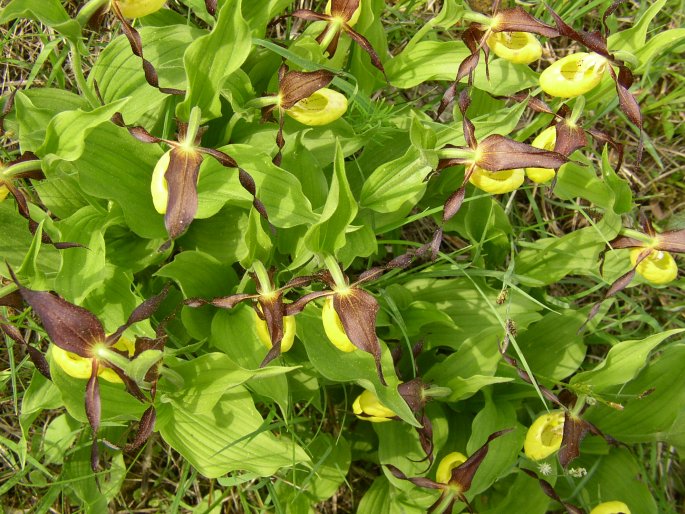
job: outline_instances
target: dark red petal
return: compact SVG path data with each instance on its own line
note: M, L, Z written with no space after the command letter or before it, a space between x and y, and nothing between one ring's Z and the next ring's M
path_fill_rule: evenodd
M107 337L107 344L111 346L117 342L125 330L135 323L145 320L152 316L167 296L169 291L169 285L166 285L160 293L146 300L136 307L129 317L125 324L118 328L116 332Z
M361 350L370 354L374 357L379 378L382 384L386 385L381 366L381 347L376 332L376 318L379 307L377 300L370 293L358 288L350 288L345 294L333 293L333 306L341 321L347 336L354 345Z
M458 485L461 493L463 493L469 490L476 472L488 453L489 449L489 444L495 439L512 431L514 429L507 429L495 432L489 436L485 443L468 458L464 463L452 470L451 478L449 482L452 485Z
M657 240L657 244L653 247L659 250L678 253L685 253L685 229L663 232L655 236Z
M560 35L558 30L553 27L541 22L520 7L516 7L510 9L502 10L494 16L492 28L493 32L525 32L538 34L547 37L557 37Z
M302 311L308 303L318 298L325 296L329 296L333 294L332 291L324 290L326 291L316 291L305 295L300 298L294 302L285 306L286 311L286 315L290 316L295 315Z
M194 219L198 204L197 191L197 181L199 173L199 169L203 159L202 155L196 151L190 151L180 148L173 148L171 151L169 165L164 177L167 182L169 195L165 217L165 225L170 238L175 239L184 233Z
M133 443L127 444L123 450L127 452L135 450L143 445L149 438L152 435L156 419L156 413L154 406L150 406L144 413L139 423L138 429L135 435Z
M567 411L565 414L562 443L558 455L560 463L565 470L569 463L580 455L580 443L587 433L589 429L587 423L583 420L572 415Z
M572 514L584 514L584 511L573 505L567 503L562 500L551 485L546 480L540 479L536 473L529 469L521 468L521 472L522 471L533 478L538 480L542 490L547 496L563 505L567 513Z
M301 19L309 21L331 21L332 17L328 15L323 14L307 9L299 9L294 11L291 16Z
M369 41L363 36L351 28L347 25L343 25L343 29L347 35L361 47L369 56L374 67L375 67L382 72L387 82L388 80L383 66L379 56Z
M87 418L94 434L95 435L99 429L101 417L101 403L98 377L99 363L97 359L92 359L92 372L86 387L85 406Z
M315 92L325 87L330 84L334 77L332 72L325 70L317 70L311 72L291 71L287 72L279 84L279 92L281 96L281 101L280 105L282 109L288 109L295 105L297 102L310 96Z
M516 168L535 167L555 169L568 162L568 158L556 152L543 150L524 143L518 142L500 135L495 134L487 137L478 143L478 154L475 162L480 167L489 171L498 171Z
M17 328L11 325L3 323L0 323L0 330L16 342L25 346L30 358L40 373L44 375L47 379L51 380L49 365L44 355L37 349L27 343Z
M346 21L350 20L360 4L360 0L331 0L331 15L335 17L339 17Z
M559 34L567 37L586 46L590 50L606 57L610 57L607 47L607 43L606 40L602 34L598 32L578 32L564 22L552 8L549 5L545 4L545 6L553 18L557 27Z
M208 13L213 16L216 14L217 4L217 0L205 0L205 6Z
M9 269L12 277L19 288L21 295L41 319L43 325L51 340L61 348L85 358L90 358L92 355L90 350L95 343L104 342L105 338L104 328L98 319L90 312L48 292L31 290L24 287L19 283L13 271Z
M409 481L420 487L431 489L444 489L445 485L424 477L408 477L400 470L396 467L386 463L386 467L396 478Z

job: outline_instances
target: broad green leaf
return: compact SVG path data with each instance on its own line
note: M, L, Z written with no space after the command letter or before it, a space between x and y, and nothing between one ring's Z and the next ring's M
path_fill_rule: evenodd
M389 464L401 469L407 476L417 476L422 474L426 468L425 453L422 449L416 429L400 421L393 420L380 423L371 423L378 437L378 460L381 466ZM398 480L388 471L384 469L384 472L391 482L401 489L406 490L411 488L411 484Z
M587 316L582 312L567 310L560 313L550 313L545 315L543 319L531 326L517 337L518 344L532 371L547 379L560 381L574 373L582 363L585 357L586 347L581 336L577 333Z
M213 352L201 356L192 360L169 365L174 380L166 379L160 382L158 391L172 399L173 403L182 407L189 412L199 414L211 411L225 393L231 389L246 382L254 377L262 377L273 376L286 373L294 368L274 366L262 369L250 370L241 367L224 354ZM176 375L182 379L182 386L179 391L179 385L176 381Z
M592 370L576 374L570 381L571 385L582 386L589 386L592 392L600 392L612 386L629 383L647 364L650 352L664 340L674 335L682 333L685 329L675 329L655 334L641 340L632 340L620 342L612 347L604 360Z
M141 143L132 137L127 130L110 124L103 124L98 127L88 136L83 154L73 164L78 173L81 185L85 192L96 197L114 201L121 207L126 222L133 232L144 238L159 239L160 246L166 235L163 216L157 213L154 208L150 191L150 182L154 166L163 153L158 145Z
M629 183L619 177L609 162L608 151L608 145L605 145L602 154L602 158L601 167L603 176L606 183L612 190L614 194L614 201L613 210L618 214L624 214L629 212L633 207L633 200L632 191Z
M104 101L109 103L122 98L130 98L121 111L126 123L131 124L139 123L145 113L159 106L169 97L150 85L145 80L141 59L133 54L128 41L123 35L108 44L98 58L89 77L89 83L96 83ZM142 27L139 31L142 38L145 58L153 63L158 74L160 83L163 87L182 89L186 88L186 79L183 58L184 53L191 43L207 33L189 24L158 27Z
M34 289L44 289L49 287L46 281L46 277L38 265L38 259L42 245L43 229L44 219L37 227L29 248L20 267L14 271L24 286Z
M646 42L649 26L654 18L666 4L667 0L657 0L650 5L638 20L635 21L630 28L610 35L607 39L607 46L611 52L615 52L619 50L623 50L631 52L635 52L643 48Z
M548 238L539 240L523 249L518 256L515 271L520 282L537 286L550 284L558 281L568 274L594 274L599 266L598 256L601 251L606 248L607 243L617 235L621 227L621 218L612 211L607 211L601 221L592 226L580 229L559 238Z
M274 474L281 468L308 462L309 458L302 448L292 442L284 434L277 438L269 432L268 427L255 407L249 392L242 386L237 386L221 398L214 409L199 414L188 410L178 404L158 402L156 427L164 440L184 457L205 477L215 478L235 470L246 470L266 477Z
M247 252L240 257L241 265L248 270L256 260L263 262L268 262L273 251L273 246L269 234L265 231L263 219L255 209L251 209L248 218L247 228L244 234L244 241Z
M80 209L96 202L95 199L85 194L78 181L73 166L68 162L63 161L43 170L47 180L33 180L32 183L42 202L49 211L59 218L63 219L71 216Z
M253 2L248 2L242 5L242 13L245 20L249 26L253 37L264 37L265 31L269 22L282 13L284 9L292 4L292 0L267 0L257 3Z
M660 441L669 433L672 426L685 406L685 375L682 371L685 366L685 344L674 344L669 346L660 354L631 382L615 386L613 390L617 396L608 396L625 406L621 411L599 404L590 408L585 416L587 420L595 424L604 432L623 442L630 443Z
M325 334L321 320L320 310L310 305L297 317L298 327L298 336L305 346L310 362L325 378L337 382L354 382L374 393L384 405L392 410L404 421L413 426L419 425L409 407L396 389L400 382L394 374L386 370L392 370L389 353L382 343L382 362L388 387L381 386L373 358L370 354L360 351L342 352L332 345Z
M69 218L59 223L64 241L84 244L83 248L72 248L62 254L62 267L55 280L55 289L67 300L80 305L85 297L102 282L105 276L105 244L103 233L107 224L107 217L101 212L89 206L83 208Z
M57 0L13 0L0 11L0 26L18 18L29 18L40 22L54 29L68 38L75 43L81 41L81 26L74 20L70 18L63 5Z
M658 34L649 40L646 44L636 51L636 55L640 61L640 65L636 72L639 73L644 73L657 57L667 54L669 50L676 49L677 45L681 44L685 39L685 28L675 28Z
M360 502L357 510L357 514L393 514L397 513L408 514L425 514L428 508L438 498L438 493L416 487L408 491L399 490L391 485L386 476L379 476L374 481L371 486L365 493Z
M242 0L232 0L224 3L218 13L217 21L211 33L196 40L190 45L184 55L184 63L187 75L187 90L185 100L177 106L176 115L182 120L188 120L192 107L200 107L203 120L209 120L221 116L221 106L219 94L224 78L240 67L248 56L251 48L250 28L243 18L241 10Z
M306 447L311 454L314 473L308 486L312 496L319 501L329 499L346 480L346 476L350 466L351 460L350 445L342 435L335 437L325 433L321 433Z
M413 144L402 157L385 163L376 168L369 178L365 181L361 191L360 202L361 207L368 208L380 213L390 213L396 211L409 211L423 195L427 185L425 180L428 175L437 165L437 155L433 150L435 143L435 137L430 128L424 129L418 119L414 118L412 122L412 140ZM429 147L421 147L416 143L428 143Z
M100 107L88 112L81 110L63 112L55 116L48 125L44 142L35 152L49 167L55 160L75 161L81 156L85 148L85 141L89 134L98 126L109 121L114 114L120 110L122 106L126 104L127 99L123 99L116 102Z
M227 262L237 262L246 251L244 237L247 225L249 211L238 207L226 206L215 215L206 219L196 219L191 225L189 229L178 241L183 248L201 251L210 255L219 260Z
M311 227L305 236L305 244L310 251L317 253L324 253L334 255L345 243L345 232L356 215L358 209L356 201L350 189L346 176L344 158L341 147L337 144L335 161L333 168L333 177L328 196L321 215L320 221Z
M606 209L612 209L615 201L615 196L611 187L605 182L601 180L595 175L595 171L590 167L578 165L573 162L563 165L559 170L557 176L557 182L553 192L559 197L564 200L572 200L577 197L584 198L599 207Z
M77 434L81 428L82 425L66 414L61 414L51 421L46 430L43 439L44 455L43 464L62 464L65 455L74 442Z
M462 41L423 41L405 51L401 52L393 59L388 62L386 70L390 82L393 86L403 89L411 88L428 81L454 81L459 65L470 53ZM474 84L477 88L495 95L508 95L537 84L537 75L529 67L513 64L503 59L494 59L489 63L490 75L490 81L485 77L485 67L481 59L474 77Z
M497 482L501 489L507 495L499 500L488 498L494 505L486 510L480 510L480 514L511 514L517 512L524 512L527 514L546 514L551 500L544 494L538 482L530 477L522 473L517 473L514 479L509 484L503 481L508 479L511 480L511 477L502 480L503 483ZM555 477L544 477L544 479L553 484Z

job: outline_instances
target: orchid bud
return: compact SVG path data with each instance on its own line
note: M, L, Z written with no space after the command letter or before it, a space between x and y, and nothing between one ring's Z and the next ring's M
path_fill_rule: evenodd
M562 444L564 421L565 417L563 412L552 412L538 417L528 429L524 443L524 452L527 457L533 460L541 460L545 458L559 450Z
M90 379L92 371L92 359L79 356L74 353L65 350L56 345L51 345L51 355L52 361L56 364L66 373L72 377L80 379ZM121 378L110 368L101 366L98 371L98 376L112 383L122 383ZM122 337L114 346L114 348L128 353L129 358L134 356L135 350L134 343L127 339Z
M167 0L115 0L117 3L122 15L126 18L139 18L154 13L163 7L166 1Z
M154 206L156 211L161 214L165 214L167 209L168 197L168 185L164 175L169 167L171 151L166 151L162 156L157 163L152 174L151 185L151 192Z
M554 150L556 142L556 126L550 126L536 136L530 146L550 151ZM553 179L555 175L555 170L550 168L544 168L533 167L529 168L525 168L525 172L528 178L534 182L539 183L544 183Z
M678 271L677 265L674 259L670 253L665 251L653 251L637 265L636 272L652 283L658 285L663 285L671 282L677 277ZM639 256L644 250L643 248L635 248L631 250L630 257L632 265L635 266Z
M358 418L364 420L379 423L389 421L396 416L395 412L382 405L376 396L371 392L366 390L357 397L353 403L353 411Z
M283 336L281 340L281 353L286 352L292 348L296 332L296 322L294 316L283 316ZM255 311L255 321L257 334L261 342L267 349L271 349L273 345L266 321L260 318L258 314Z
M335 310L333 304L333 298L329 297L325 299L322 312L322 320L325 333L333 345L343 352L351 352L358 349L351 341L347 335L339 316Z
M499 57L515 64L529 64L540 59L542 52L542 47L540 43L533 34L526 32L491 32L486 42L491 51Z
M323 88L316 91L308 97L301 100L285 111L289 116L303 124L311 126L317 126L329 124L338 119L346 112L348 104L346 97L340 93L331 89Z
M472 184L478 188L490 194L504 194L515 190L523 184L525 175L524 170L519 168L492 172L476 166L469 179Z
M541 73L539 80L540 86L546 93L554 97L571 98L584 94L596 87L600 82L609 64L608 59L596 53L587 53L579 52L567 56L555 62Z
M347 22L348 26L352 27L357 23L361 14L362 6L362 1L360 0L359 5L350 18ZM328 0L324 10L324 14L331 15L331 0Z
M452 452L443 458L438 465L436 473L436 481L447 485L450 481L453 470L468 460L466 456L459 452Z
M626 504L620 501L610 501L608 502L604 502L594 507L590 512L590 514L631 514L630 510Z

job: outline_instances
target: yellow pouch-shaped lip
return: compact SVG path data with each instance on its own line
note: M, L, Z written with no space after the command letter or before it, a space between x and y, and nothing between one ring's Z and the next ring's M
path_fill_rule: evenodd
M171 151L168 151L161 156L154 169L151 180L151 193L154 207L157 212L164 215L166 212L168 200L168 185L166 180L164 177L169 165Z
M2 201L6 198L9 193L9 189L3 184L0 183L0 201Z
M351 18L347 23L350 27L355 25L358 21L361 14L362 6L362 0L360 0L358 8L354 12ZM328 0L324 10L324 14L331 15L331 0Z
M366 390L356 398L353 404L353 412L361 419L373 422L384 422L389 421L397 415L390 409L382 405L376 396L368 390Z
M531 145L534 147L550 151L553 151L556 143L556 129L554 126L550 126L536 136ZM530 168L526 168L525 172L528 178L534 182L539 183L544 183L553 179L555 175L555 170L550 168L541 168L534 167Z
M333 345L343 352L350 352L354 351L358 348L351 342L346 333L339 317L333 306L333 300L331 296L325 299L322 311L322 319L324 330L326 335Z
M678 271L677 265L674 259L670 253L663 251L654 251L637 265L636 272L652 283L658 285L663 285L671 282L677 277ZM631 250L630 257L632 265L635 265L640 254L645 249L641 248L636 248Z
M436 473L436 481L445 484L449 483L451 476L452 470L464 463L468 458L460 452L452 452L444 457L439 464Z
M284 334L281 343L281 353L286 352L292 348L296 332L296 322L294 316L285 316L283 319L283 324ZM268 349L272 349L272 343L266 321L261 319L256 312L254 314L257 334L263 345Z
M92 371L92 359L81 357L73 353L68 352L53 344L50 349L52 360L66 373L74 378L83 379L89 379ZM122 383L121 379L112 369L100 366L98 376L112 383ZM133 357L135 350L134 344L129 340L122 337L114 346L114 348L128 352L129 357Z
M116 1L123 16L127 18L139 18L155 12L162 8L167 0L114 0Z
M564 412L552 412L538 417L528 429L524 443L524 452L527 457L533 460L541 460L558 451L561 445L563 435L564 417Z
M482 190L491 194L504 194L515 190L523 184L525 175L523 169L515 169L492 172L476 167L469 180L473 185Z
M317 126L329 124L338 119L346 112L348 104L346 97L340 93L331 89L325 88L321 88L308 97L299 101L293 106L285 111L290 117L301 123L311 126Z
M631 512L626 504L620 501L610 501L599 504L590 511L590 514L631 514Z
M567 56L555 62L541 73L539 80L540 86L548 95L564 98L572 98L586 93L594 88L600 83L609 61L599 54L579 52Z
M491 51L499 57L515 64L529 64L540 59L542 52L542 47L540 43L534 35L526 32L492 32L486 42Z

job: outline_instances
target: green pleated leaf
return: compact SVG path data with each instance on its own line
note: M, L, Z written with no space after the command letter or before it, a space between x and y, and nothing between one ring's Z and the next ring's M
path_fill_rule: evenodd
M243 386L237 386L226 393L211 411L197 413L190 411L176 403L157 403L157 429L164 440L184 457L205 477L215 478L230 472L240 470L253 472L261 476L271 476L281 468L309 462L309 458L303 449L291 441L284 435L277 437L270 432L263 419L255 407L249 392Z
M345 231L356 216L358 208L356 201L350 189L345 170L344 156L339 143L336 148L333 177L328 196L321 215L320 221L311 227L305 236L305 245L311 251L317 253L326 253L334 255L337 250L345 245Z
M599 392L615 385L625 384L631 380L647 365L650 352L666 339L674 335L682 333L685 329L675 329L655 334L641 340L631 340L621 342L613 346L604 360L592 370L577 374L572 378L570 383L574 385L585 385L590 386L592 391Z
M241 11L242 0L231 0L225 2L218 13L217 21L211 33L196 40L190 45L184 55L184 63L187 75L187 91L185 100L178 105L176 113L181 120L188 120L192 107L200 107L203 120L215 119L221 115L221 106L219 95L224 78L240 67L250 53L251 45L250 28L243 18Z

